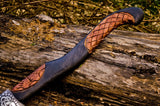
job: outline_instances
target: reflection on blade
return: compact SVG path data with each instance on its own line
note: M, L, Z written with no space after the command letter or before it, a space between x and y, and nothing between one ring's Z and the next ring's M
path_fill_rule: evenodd
M10 90L7 90L3 92L0 96L0 106L25 106L17 100L14 96Z

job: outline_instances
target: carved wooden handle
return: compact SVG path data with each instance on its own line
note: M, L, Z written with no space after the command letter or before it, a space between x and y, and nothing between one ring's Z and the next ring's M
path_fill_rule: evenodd
M28 76L24 79L12 89L12 92L15 92L22 91L28 88L33 86L34 85L39 81L43 74L45 70L45 64L41 66Z
M79 43L68 53L62 57L60 58L46 63L40 67L27 77L18 84L12 89L12 91L14 95L18 100L22 100L28 97L35 92L41 88L45 85L59 76L63 74L67 71L72 69L81 63L93 50L100 42L106 36L114 29L121 25L128 23L131 24L136 24L140 23L143 18L143 12L141 9L137 8L129 8L125 9L115 12L108 16L102 21Z
M137 19L137 15L138 16L140 15L142 18L141 13L141 11L137 11L137 14L135 10L139 10L139 8L136 8L132 7L134 8L129 8L119 11L116 12L111 15L108 16L103 20L90 32L86 38L85 43L86 44L84 44L90 54L93 50L100 42L102 40L114 29L121 25L126 24L137 24L140 20L141 22L141 18Z

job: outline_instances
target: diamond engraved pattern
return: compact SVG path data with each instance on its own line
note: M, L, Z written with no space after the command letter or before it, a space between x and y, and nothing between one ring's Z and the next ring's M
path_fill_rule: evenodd
M1 94L0 97L0 106L25 106L17 100L9 90L7 90Z
M104 39L105 37L106 36L114 29L121 25L129 23L134 23L134 19L133 16L128 13L122 12L118 13L115 13L107 17L98 24L88 35L85 41L85 46L88 50L89 53L91 53L96 46L100 43L100 41Z
M31 87L37 83L39 81L43 74L45 70L45 64L43 65L36 70L28 76L18 84L12 89L12 92L16 92L24 90Z

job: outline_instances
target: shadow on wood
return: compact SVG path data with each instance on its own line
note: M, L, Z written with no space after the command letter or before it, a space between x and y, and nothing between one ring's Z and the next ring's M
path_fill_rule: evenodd
M160 104L160 73L160 35L156 34L150 34L146 33L134 32L115 30L114 32L104 39L104 41L97 48L92 55L89 56L86 61L82 64L75 70L69 75L61 79L59 79L51 83L46 87L29 98L24 102L26 106L43 105L41 106L52 105L156 105ZM32 42L18 37L6 32L3 30L1 30L0 43L0 63L0 93L9 88L10 89L28 75L35 69L41 65L45 62L56 59L64 55L68 52L90 31L92 27L74 26L69 25L64 28L60 28L56 29L54 40L52 43L42 42L40 44L32 45Z

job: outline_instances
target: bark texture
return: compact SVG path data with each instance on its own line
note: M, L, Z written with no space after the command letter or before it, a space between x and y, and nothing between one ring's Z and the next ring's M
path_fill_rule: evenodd
M27 106L33 106L40 105L38 106L57 105L95 105L99 106L108 105L160 105L160 39L160 35L156 34L152 34L136 32L125 31L115 30L107 37L100 44L90 56L78 67L74 70L70 70L70 73L59 78L45 87L23 102ZM56 59L63 56L73 48L82 38L86 36L88 32L93 28L91 27L66 25L66 27L62 28L54 29L55 39L52 43L42 42L33 46L32 42L16 36L12 34L5 31L5 25L0 24L1 27L3 27L0 31L1 36L0 37L0 93L7 89L11 89L13 87L27 76L37 68L46 62ZM0 22L6 23L3 18Z

